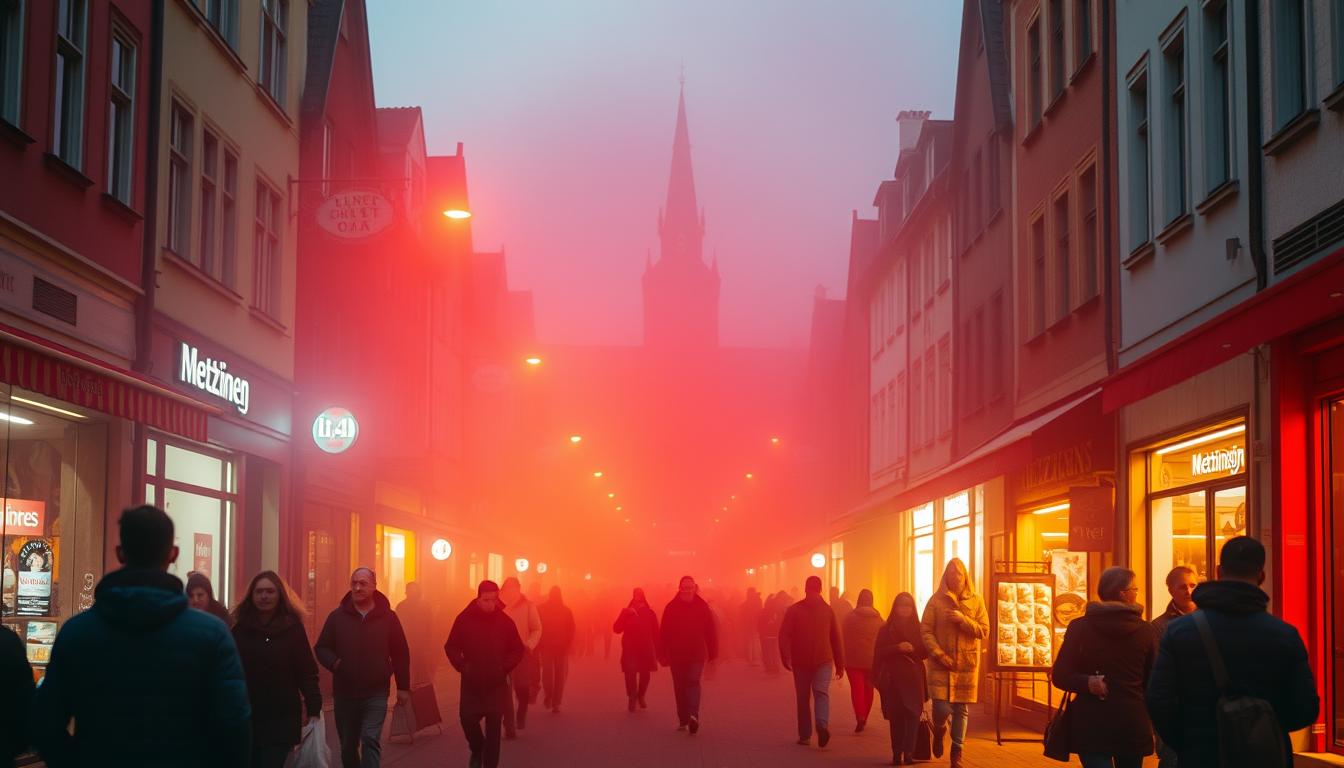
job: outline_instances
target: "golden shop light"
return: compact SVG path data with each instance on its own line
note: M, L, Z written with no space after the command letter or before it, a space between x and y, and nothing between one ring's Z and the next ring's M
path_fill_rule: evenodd
M86 419L85 415L37 401L18 396L11 395L11 401L22 403L26 405L42 409L66 416L79 419Z
M35 423L28 419L18 416L13 415L8 413L0 412L0 421L5 421L21 425L31 425Z
M1244 423L1235 426L1158 449L1154 453L1160 456L1218 440L1245 432L1246 427Z
M1064 502L1039 509L1033 510L1031 514L1036 515L1044 515L1057 512L1068 511L1070 506L1068 502Z

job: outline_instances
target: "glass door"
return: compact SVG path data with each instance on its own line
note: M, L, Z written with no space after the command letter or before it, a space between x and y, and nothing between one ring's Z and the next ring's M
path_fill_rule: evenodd
M1339 524L1344 517L1344 400L1335 400L1329 404L1324 427L1326 432L1325 445L1329 474L1324 485L1328 519L1330 527L1331 587L1333 598L1330 602L1331 619L1331 684L1332 688L1331 705L1332 740L1336 748L1344 747L1344 681L1344 608L1340 604L1340 595L1344 594L1344 525Z

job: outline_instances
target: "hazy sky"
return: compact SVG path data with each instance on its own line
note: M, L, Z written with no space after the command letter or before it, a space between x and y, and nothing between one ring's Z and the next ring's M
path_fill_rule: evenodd
M657 254L657 214L665 195L681 66L685 67L687 106L699 203L706 213L706 258L717 254L722 278L722 342L729 345L804 345L816 285L843 296L851 209L871 218L875 188L895 168L896 114L903 109L930 109L936 118L952 116L961 0L494 0L368 0L378 106L423 106L430 153L451 153L457 140L465 143L476 248L507 250L511 285L534 292L539 337L547 343L638 343L641 336L641 283L647 253Z

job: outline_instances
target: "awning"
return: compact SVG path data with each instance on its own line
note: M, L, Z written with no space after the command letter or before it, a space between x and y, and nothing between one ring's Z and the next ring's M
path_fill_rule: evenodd
M1102 409L1107 413L1155 394L1236 357L1257 346L1344 314L1344 247L1310 267L1244 301L1211 321L1185 334L1114 373L1102 385Z
M1025 466L1033 454L1030 436L1102 393L1100 389L1094 389L1037 414L1019 420L953 463L902 488L894 488L872 493L846 515L857 523L870 512L884 506L891 506L898 510L910 508L965 489L997 476L1003 475Z
M137 422L199 442L206 442L208 417L213 410L208 406L141 376L115 367L91 357L12 328L0 327L0 381L89 409Z

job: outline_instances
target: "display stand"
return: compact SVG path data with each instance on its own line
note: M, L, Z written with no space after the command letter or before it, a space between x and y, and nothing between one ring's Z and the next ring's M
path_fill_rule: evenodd
M1004 698L1004 687L1006 683L1008 695L1012 695L1014 684L1025 682L1035 684L1043 679L1047 685L1047 707L1053 708L1053 688L1050 684L1049 674L1040 672L1010 670L1012 671L991 671L986 676L995 681L995 722L996 742L1000 747L1005 743L1037 743L1043 741L1043 735L1028 738L1018 737L1004 737L1002 731L1002 710Z
M1017 561L1003 560L993 562L991 601L990 671L986 676L994 682L995 706L994 710L996 743L1000 746L1010 742L1029 743L1041 741L1042 737L1004 737L1002 729L1003 705L1005 697L1014 695L1016 685L1020 683L1035 684L1043 680L1046 684L1047 710L1053 706L1053 690L1050 684L1050 664L1022 663L1001 663L999 652L1000 601L998 593L1000 583L1015 585L1026 584L1031 585L1040 584L1048 587L1050 602L1054 597L1054 578L1048 563L1039 561ZM1037 625L1033 606L1032 626ZM1053 646L1049 661L1053 662Z

